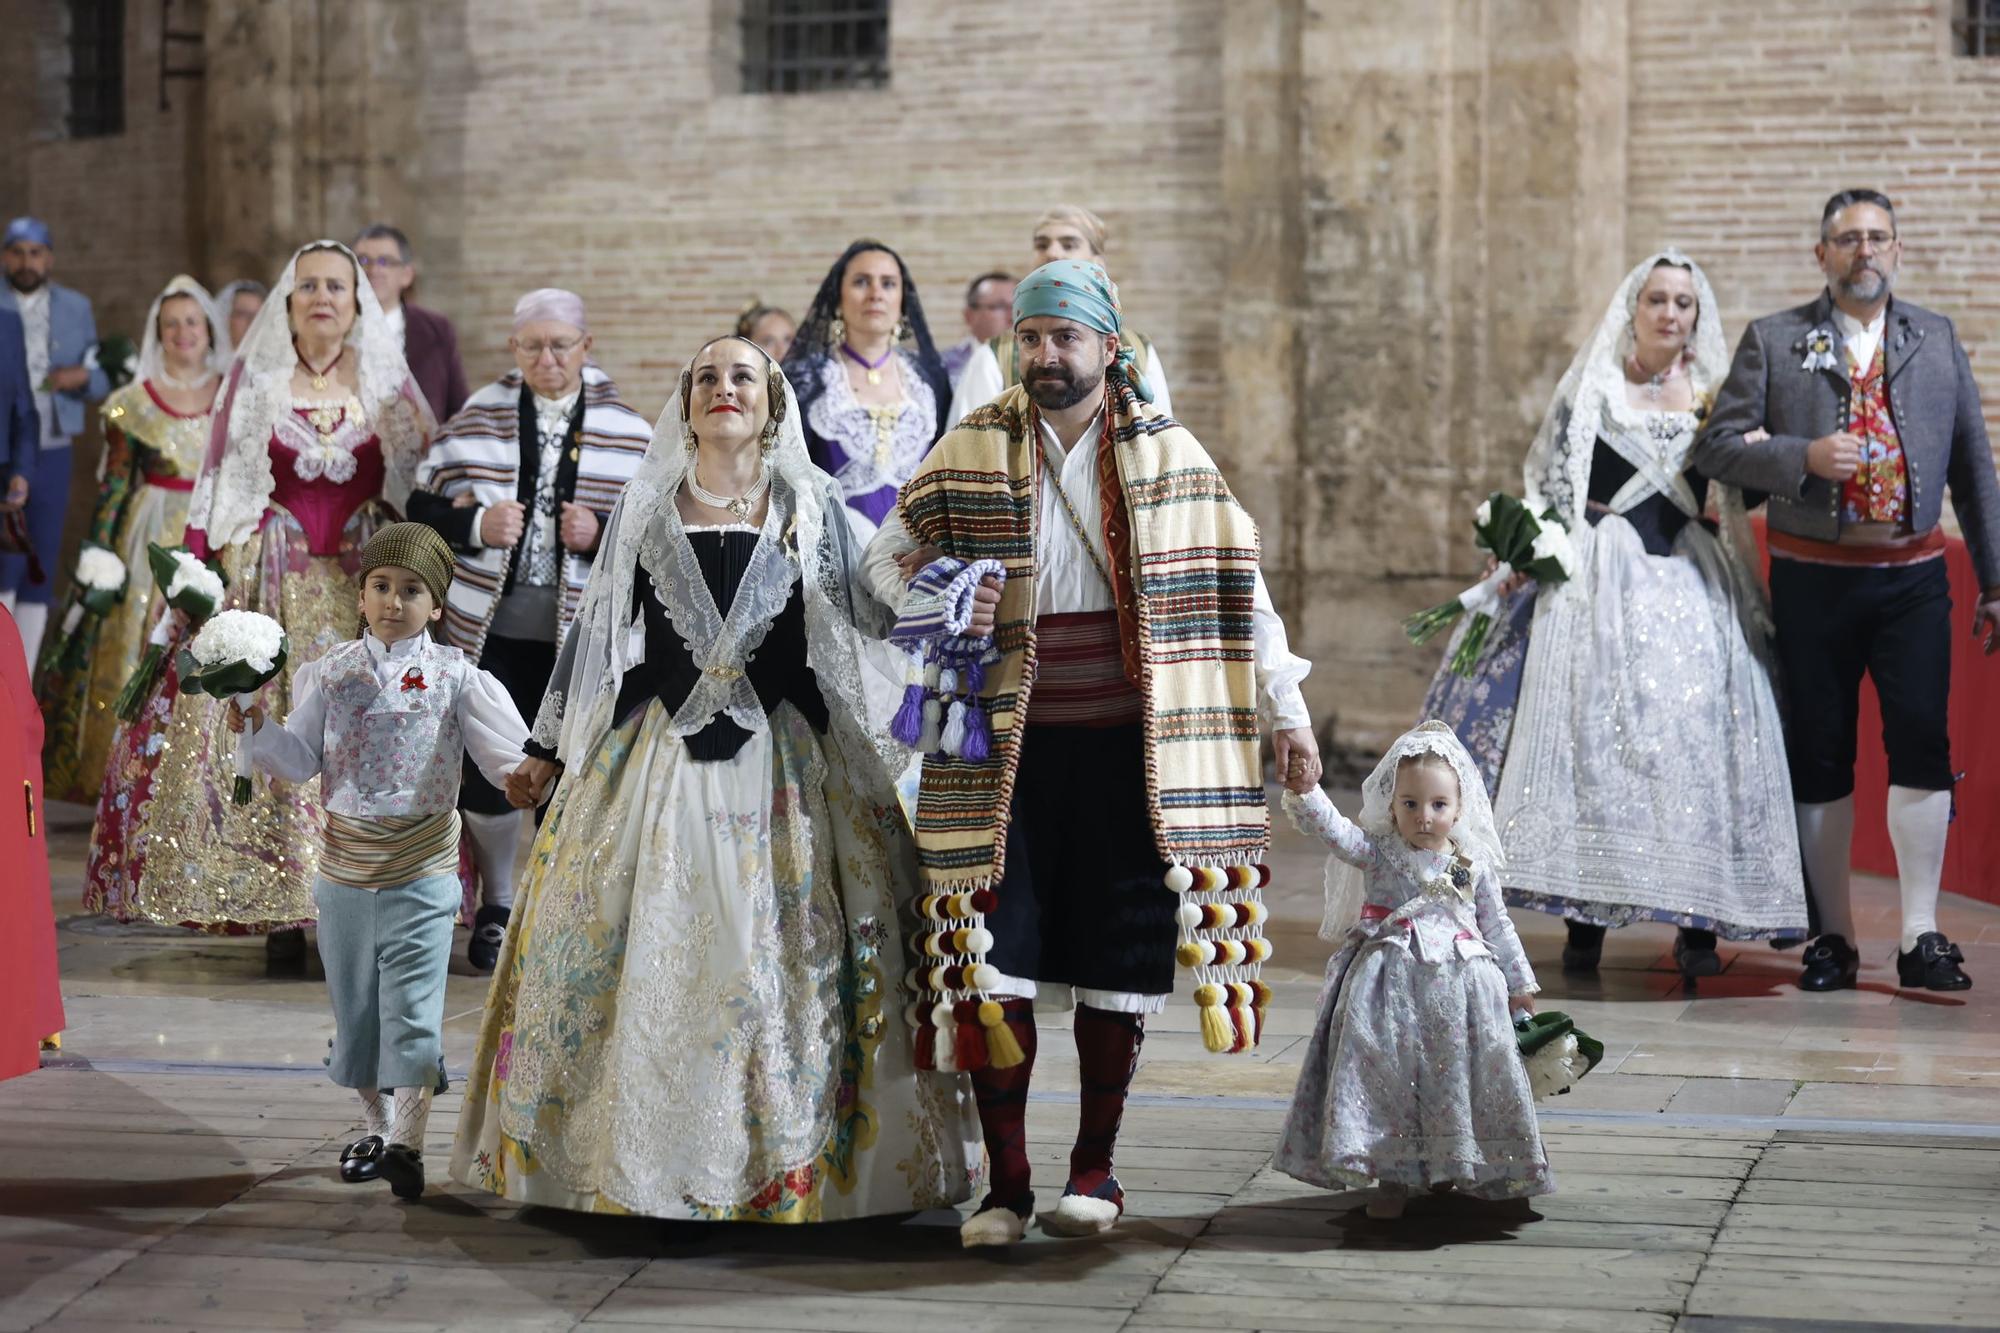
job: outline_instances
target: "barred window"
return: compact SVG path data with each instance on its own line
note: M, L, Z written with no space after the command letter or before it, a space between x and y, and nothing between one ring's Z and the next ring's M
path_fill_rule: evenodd
M2000 58L2000 0L1958 0L1956 7L1960 13L1952 24L1958 55L1977 58Z
M885 87L889 80L889 0L744 0L741 27L742 53L742 88L743 92L787 94L826 90Z
M72 138L118 135L124 130L124 56L125 0L68 0L68 47L70 58L68 131Z

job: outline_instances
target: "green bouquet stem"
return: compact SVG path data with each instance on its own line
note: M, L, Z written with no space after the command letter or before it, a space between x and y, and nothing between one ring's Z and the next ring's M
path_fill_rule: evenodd
M136 721L158 678L165 661L166 649L164 645L149 643L132 675L121 690L114 704L115 711L120 720L127 723Z
M1468 679L1474 675L1477 665L1483 655L1494 622L1490 615L1483 612L1474 615L1449 663L1449 668L1453 673Z
M1410 616L1403 621L1404 632L1411 643L1420 646L1427 643L1455 622L1463 613L1465 606L1456 598Z

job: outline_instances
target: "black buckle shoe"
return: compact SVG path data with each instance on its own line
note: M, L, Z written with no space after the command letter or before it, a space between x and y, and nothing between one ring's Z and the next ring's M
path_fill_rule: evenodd
M467 950L468 963L479 973L492 973L505 941L510 914L510 908L497 906L480 907L476 914Z
M1799 983L1800 989L1811 992L1825 992L1857 986L1859 955L1840 934L1826 934L1818 937L1807 949L1803 957L1804 968Z
M339 1166L339 1178L346 1183L361 1183L376 1180L379 1174L379 1160L384 1148L384 1141L380 1136L371 1134L350 1144L343 1150Z
M1919 935L1916 950L1898 953L1898 972L1900 985L1905 988L1939 991L1961 991L1971 988L1971 980L1962 970L1963 957L1961 949L1940 932L1932 931Z
M378 1161L379 1176L389 1182L396 1197L404 1199L416 1199L422 1195L425 1182L421 1150L398 1144L388 1144L380 1153Z

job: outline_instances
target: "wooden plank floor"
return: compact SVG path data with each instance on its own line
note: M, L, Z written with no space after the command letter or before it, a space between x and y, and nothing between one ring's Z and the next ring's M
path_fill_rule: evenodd
M2000 1327L2000 1136L1747 1128L1705 1115L1631 1122L1552 1112L1544 1124L1560 1187L1526 1218L1456 1196L1419 1199L1401 1223L1373 1222L1358 1210L1363 1197L1314 1190L1269 1169L1280 1109L1209 1109L1186 1099L1146 1094L1129 1110L1120 1167L1131 1190L1129 1220L1100 1241L1058 1241L1039 1234L1009 1253L964 1254L956 1245L957 1213L822 1229L686 1228L524 1209L448 1185L407 1206L377 1188L339 1185L331 1169L351 1126L343 1103L296 1073L105 1072L65 1067L0 1086L0 1329L570 1329L590 1325L828 1330L1251 1329L1785 1330ZM1075 1105L1045 1098L1030 1107L1037 1189L1059 1191ZM446 1155L457 1099L441 1099L429 1150Z
M1525 1216L1451 1196L1420 1198L1397 1224L1366 1219L1360 1195L1323 1192L1277 1173L1268 1165L1311 1021L1324 947L1312 939L1314 865L1294 844L1272 904L1284 966L1271 970L1280 996L1264 1049L1248 1060L1204 1056L1184 1001L1151 1026L1119 1150L1129 1216L1105 1238L1062 1242L1038 1232L1009 1252L961 1252L954 1213L826 1228L685 1227L524 1209L441 1182L415 1206L334 1179L338 1149L355 1131L352 1096L326 1084L317 1065L330 1026L319 982L263 980L257 943L119 928L75 915L73 877L57 895L70 1030L49 1068L0 1085L0 1330L566 1330L592 1327L1032 1333L1037 1330L1686 1330L1690 1333L1877 1333L1892 1329L2000 1328L2000 910L1952 899L1945 918L1980 986L1963 997L1906 996L1886 981L1878 946L1863 991L1809 998L1790 985L1797 955L1728 948L1729 971L1693 994L1661 966L1667 932L1617 934L1598 979L1562 979L1554 923L1520 914L1549 998L1608 1041L1609 1063L1543 1115L1559 1189ZM1060 1017L1049 1020L1028 1123L1037 1190L1046 1205L1060 1190L1077 1112L1074 1059ZM484 980L453 976L446 1059L456 1071L468 1061ZM440 1098L427 1148L440 1174L459 1106L456 1092ZM1881 936L1895 891L1864 883L1863 932ZM81 837L73 817L57 838L61 874L80 871Z

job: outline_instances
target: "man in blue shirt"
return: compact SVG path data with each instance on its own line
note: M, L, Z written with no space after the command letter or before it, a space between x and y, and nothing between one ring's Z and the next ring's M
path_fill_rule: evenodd
M0 554L0 602L13 608L30 662L36 661L50 603L68 499L71 443L84 429L86 400L104 398L110 387L104 370L84 363L98 340L91 305L87 297L50 281L54 260L50 229L41 219L21 217L9 222L0 238L0 262L8 281L0 290L0 309L17 315L23 329L28 380L41 432L31 477L22 477L30 541L50 577L40 585L28 582L26 557Z

